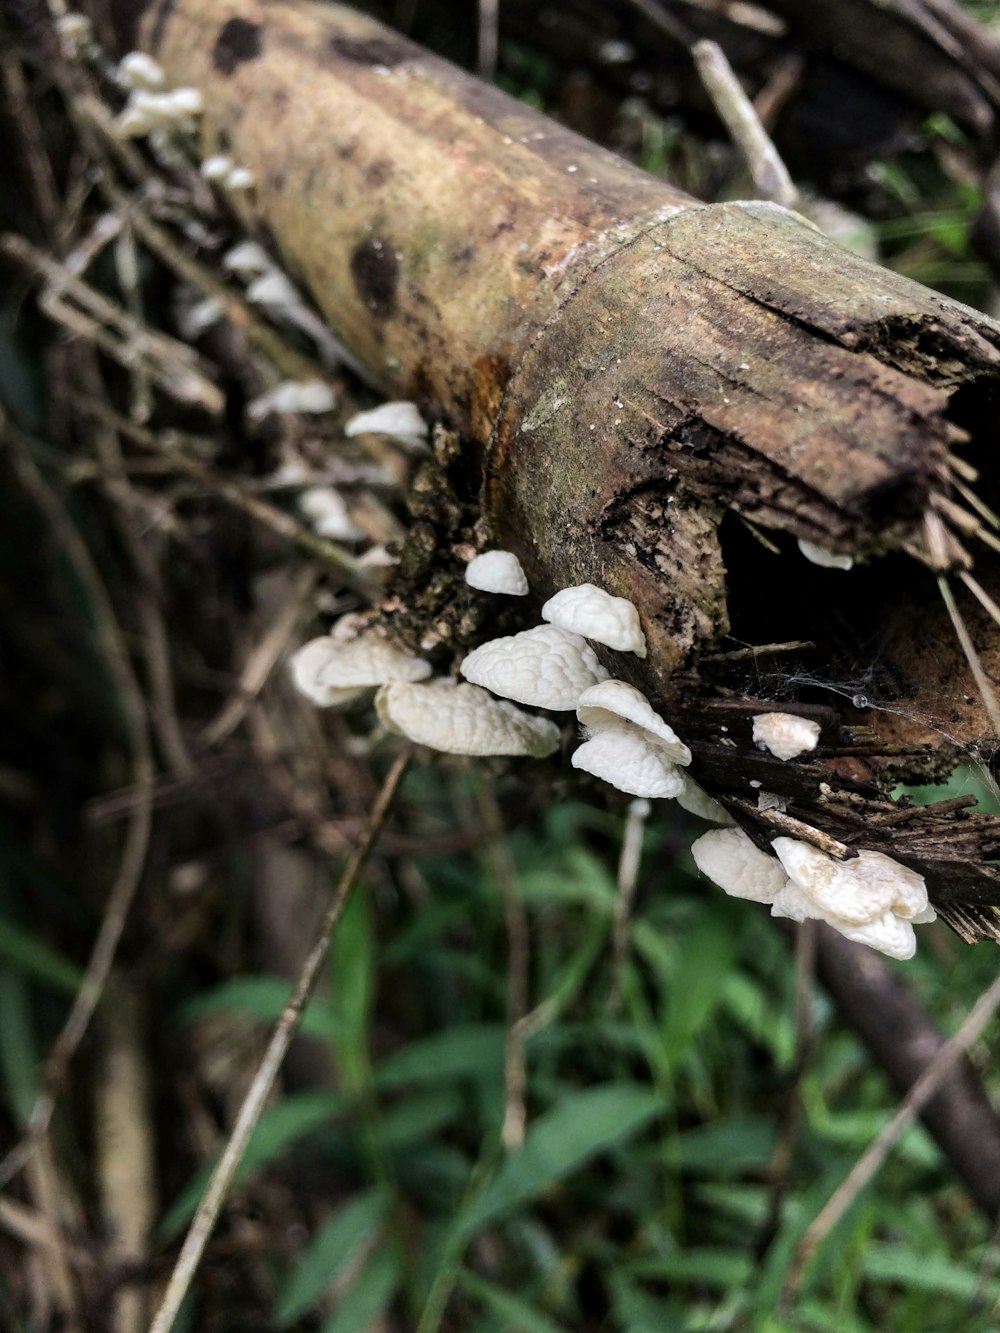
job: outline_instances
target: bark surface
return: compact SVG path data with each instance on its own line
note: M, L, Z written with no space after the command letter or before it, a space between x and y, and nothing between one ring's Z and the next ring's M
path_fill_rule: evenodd
M344 6L176 0L144 7L122 0L115 15L121 42L155 54L174 84L196 84L206 97L202 153L226 152L253 170L258 185L243 214L248 229L268 239L378 386L391 396L413 398L462 437L466 469L482 479L482 511L492 538L519 553L539 599L568 584L591 580L637 603L651 648L645 662L608 653L609 668L651 692L695 752L694 771L762 842L777 831L747 800L749 781L788 797L790 815L848 844L884 849L925 873L935 902L967 939L995 931L1000 878L984 859L1000 856L998 822L954 807L902 812L884 795L887 777L940 778L969 744L992 754L992 728L936 593L935 578L972 565L962 543L978 526L956 503L975 468L992 464L1000 367L1000 328L979 314L841 250L792 213L764 204L702 205ZM774 706L817 716L824 730L815 762L784 765L752 748L750 716ZM996 627L985 612L962 605L987 674L1000 676ZM848 574L809 566L795 549L799 537L867 562ZM811 644L795 652L740 655L744 645ZM997 597L995 571L977 559L976 576ZM787 704L806 680L819 702ZM875 660L892 683L866 688Z

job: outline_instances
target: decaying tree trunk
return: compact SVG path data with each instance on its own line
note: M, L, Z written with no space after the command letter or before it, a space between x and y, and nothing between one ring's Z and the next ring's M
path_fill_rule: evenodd
M966 938L999 933L1000 875L983 861L1000 855L1000 822L955 808L900 810L884 796L887 780L940 780L970 744L988 761L996 734L935 583L973 566L965 544L984 532L975 499L993 502L997 479L986 474L969 510L970 481L992 464L1000 367L1000 328L979 314L841 250L795 215L767 204L700 204L344 6L238 0L117 1L119 42L155 54L173 84L195 84L205 96L202 154L225 152L252 169L257 186L244 215L249 230L267 238L377 385L393 396L413 398L462 437L466 472L481 478L482 513L492 538L521 556L536 595L588 580L636 602L650 643L647 660L614 658L613 669L653 694L695 752L694 771L752 832L773 838L780 815L756 810L757 787L787 797L790 816L842 842L885 850L926 874L935 903ZM810 763L783 764L751 746L750 715L779 705L822 722L822 746ZM962 610L986 675L1000 678L1000 640L991 617L964 592ZM797 537L862 561L849 573L815 567L799 555ZM975 576L987 595L998 596L996 570L977 558ZM815 703L784 702L811 685Z

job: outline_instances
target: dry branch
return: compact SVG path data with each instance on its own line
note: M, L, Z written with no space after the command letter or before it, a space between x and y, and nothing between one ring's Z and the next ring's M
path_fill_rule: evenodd
M658 698L695 751L694 771L724 802L746 797L749 779L789 799L789 814L848 846L877 846L925 873L935 902L967 938L994 933L1000 881L985 859L1000 854L998 821L947 807L897 823L886 780L940 780L970 744L990 759L995 729L975 683L1000 673L1000 651L987 603L997 596L992 484L969 502L969 481L990 457L1000 370L1000 329L984 316L841 250L792 213L768 204L704 205L596 147L345 6L192 0L149 6L123 0L115 7L121 43L154 53L174 84L195 84L206 97L201 153L227 152L254 172L256 193L239 211L319 304L335 331L387 394L415 399L462 437L461 479L480 499L490 537L520 554L537 595L589 580L637 602L648 635L650 657L613 667ZM813 764L783 765L753 749L748 719L805 679L822 702L794 707L822 722L822 748ZM975 575L987 598L960 607L982 665L969 670L934 580L973 566L966 545L977 540ZM800 640L815 646L779 660L778 671L700 660L731 635L738 645ZM794 547L800 537L871 563L847 575L807 565ZM861 691L863 655L888 665L892 686ZM396 589L419 612L420 586ZM768 829L749 813L743 820L763 839Z

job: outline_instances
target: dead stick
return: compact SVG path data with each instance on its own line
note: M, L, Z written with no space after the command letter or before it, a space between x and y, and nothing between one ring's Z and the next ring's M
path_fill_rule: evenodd
M208 1242L259 1117L276 1080L307 1003L319 979L329 949L331 938L388 814L412 753L408 748L397 756L377 797L363 839L349 859L300 972L292 994L276 1024L264 1056L239 1109L236 1120L221 1157L214 1170L193 1219L159 1307L150 1328L150 1333L170 1333Z

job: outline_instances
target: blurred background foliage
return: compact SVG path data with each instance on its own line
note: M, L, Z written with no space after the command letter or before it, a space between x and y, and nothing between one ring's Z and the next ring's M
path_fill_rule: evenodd
M897 1103L886 1077L810 976L797 1000L795 941L754 905L731 902L696 877L687 850L700 825L665 802L648 816L562 770L425 759L409 773L369 870L336 935L327 977L263 1119L181 1321L186 1330L390 1330L551 1333L555 1330L986 1330L1000 1307L1000 1251L984 1219L925 1130L913 1128L825 1243L792 1300L784 1300L796 1243ZM153 735L152 835L108 992L72 1064L45 1147L0 1197L0 1324L15 1330L137 1328L194 1207L350 842L357 837L393 745L369 742L369 714L316 715L287 688L282 657L358 599L285 539L154 451L109 458L70 410L78 388L122 403L128 375L104 362L82 378L79 341L41 320L24 270L8 265L0 305L0 395L6 420L0 531L0 1092L0 1145L12 1146L26 1130L46 1060L82 978L140 798L132 701L123 691L119 650L131 662ZM787 154L804 186L838 202L856 242L911 276L988 310L995 302L995 256L978 244L986 188L979 149L951 118L896 109L875 146L849 153L834 124L815 151L821 179L806 179L801 151ZM740 166L703 105L661 107L640 59L623 88L599 60L560 59L515 5L508 28L501 5L500 83L710 198L740 193ZM63 256L93 221L92 161L65 119L64 84L45 73L27 5L2 60L6 87L3 223ZM943 1033L953 1032L997 969L993 945L963 948L944 927L927 928L916 961L895 969ZM228 407L206 457L212 472L260 495L287 453L288 439L241 426L240 359L220 336L216 350ZM475 6L411 5L389 14L462 63L475 63ZM172 321L175 279L144 251L137 280L151 320ZM275 647L232 728L205 731L238 690L254 647ZM150 423L204 441L204 422L160 401ZM403 523L406 462L392 461L397 487L377 479L379 503ZM29 181L41 171L64 206L57 219L42 217ZM14 135L20 78L42 135ZM972 1063L995 1102L1000 1080L985 1043ZM122 300L121 253L92 279ZM361 466L336 433L310 455L318 475L328 448ZM367 398L347 375L339 385L344 411ZM217 215L207 223L229 244L240 233ZM997 6L983 1L968 10L997 27ZM168 696L182 751L170 757ZM275 510L294 514L294 496L276 493ZM50 156L16 161L26 141Z

